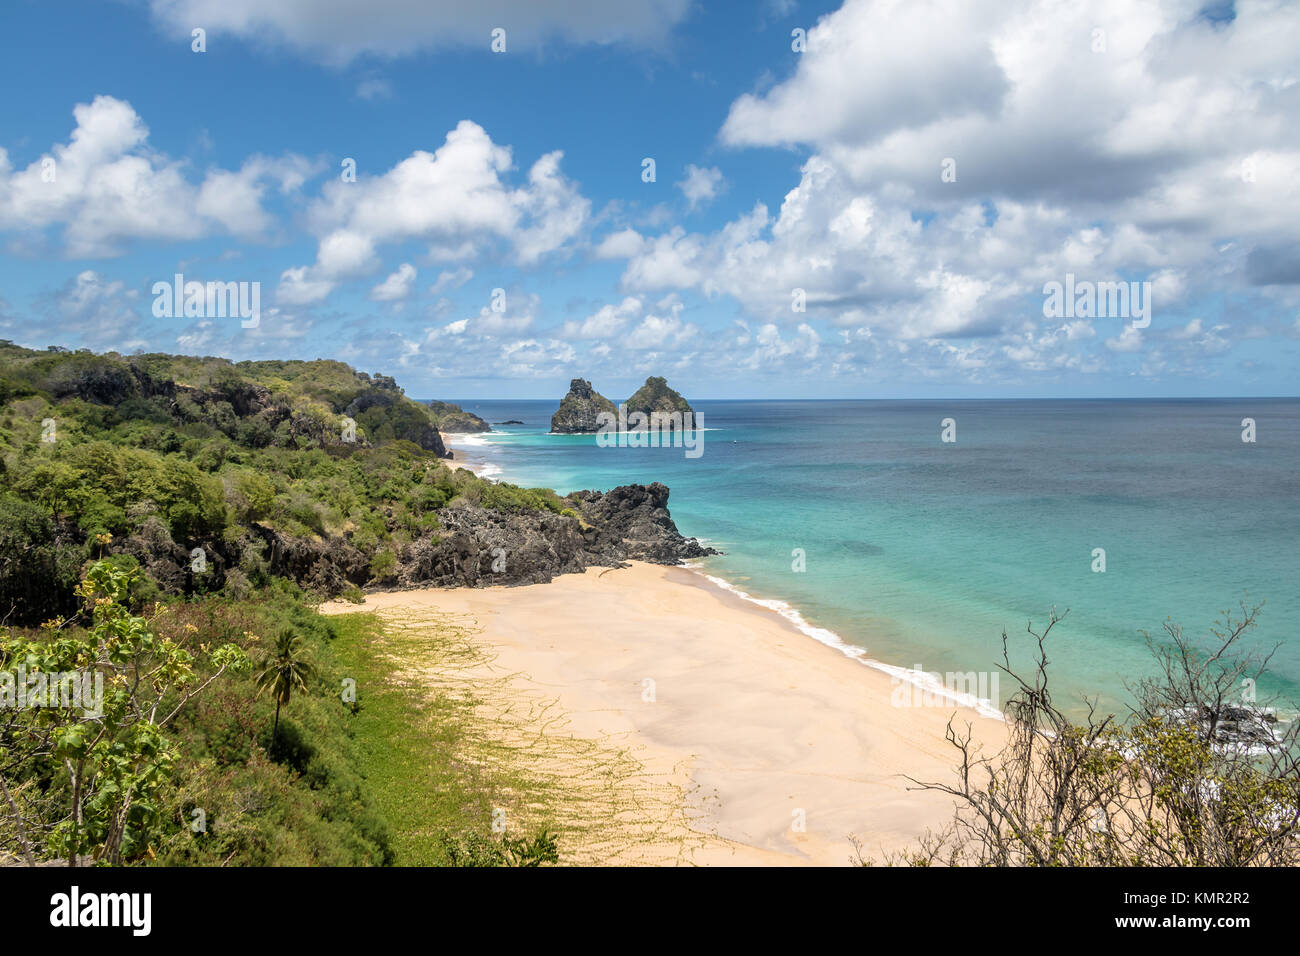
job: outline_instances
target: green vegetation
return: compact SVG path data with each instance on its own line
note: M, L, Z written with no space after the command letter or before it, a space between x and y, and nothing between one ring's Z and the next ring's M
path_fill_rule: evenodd
M0 707L0 850L30 862L57 856L87 862L180 865L535 865L556 860L555 837L544 827L528 838L491 833L492 809L522 784L504 769L479 768L466 754L473 745L463 721L469 701L421 695L393 677L393 661L382 652L386 637L373 615L320 616L293 585L283 581L239 602L217 594L143 608L131 595L140 572L97 561L78 591L86 610L32 633L8 632L0 646L0 672L13 673L21 665L27 674L87 671L103 675L102 718L75 708ZM279 635L260 673L251 664L265 632ZM293 688L293 705L275 722L285 687Z
M1098 712L1090 701L1084 721L1069 718L1054 702L1049 690L1047 649L1050 634L1063 617L1053 611L1045 628L1028 631L1037 648L1037 667L1028 675L1012 671L1004 631L1001 670L1014 680L1017 688L1006 706L1009 743L996 754L982 753L969 730L949 724L947 737L957 752L957 783L912 782L956 799L953 823L888 862L909 865L1050 866L1294 866L1300 863L1300 721L1284 722L1254 701L1254 689L1272 654L1242 653L1237 642L1254 625L1260 608L1242 605L1239 616L1228 614L1202 638L1189 637L1178 624L1166 623L1164 640L1147 639L1160 675L1137 683L1132 711L1126 719Z
M531 511L540 511L544 510L573 517L578 517L577 512L566 505L565 501L549 489L527 489L503 481L480 488L478 502L484 508L506 512Z
M535 865L553 861L557 849L565 864L623 864L690 860L693 848L708 844L709 837L691 834L683 792L669 780L648 777L639 757L619 740L594 740L575 734L549 692L496 667L493 655L459 616L419 605L330 616L339 636L317 660L355 680L357 702L352 722L353 752L379 812L387 822L396 862L411 865Z
M312 665L302 658L302 640L290 630L284 630L277 635L275 650L267 655L255 679L259 689L269 694L277 702L271 738L273 750L279 739L278 734L281 707L289 704L294 691L305 691L307 678L312 674Z
M444 833L443 846L451 865L459 866L489 867L504 866L535 867L547 863L558 862L558 850L556 836L545 828L532 838L515 839L508 837L498 840L489 839L472 832L459 837Z
M650 376L645 382L626 402L628 413L641 412L647 415L657 412L669 414L676 413L693 413L691 406L680 394L668 386L664 377Z
M438 401L432 401L425 403L435 418L441 432L454 434L459 433L474 433L491 431L490 424L477 415L466 411L456 404Z
M455 405L424 406L405 397L390 377L365 375L334 361L231 363L223 359L160 355L124 356L59 350L37 352L0 341L0 622L29 625L75 610L74 588L88 560L113 555L131 555L164 596L224 593L238 597L283 576L325 597L392 582L402 548L441 529L438 512L455 502L502 510L569 511L552 492L494 484L443 464L438 415L465 416Z
M533 865L556 858L550 832L492 834L491 812L499 782L462 755L470 742L449 704L422 702L392 685L377 623L368 615L327 617L314 610L322 596L359 597L359 586L391 581L402 547L440 531L439 510L464 504L506 511L567 511L554 493L493 484L444 465L439 416L460 412L452 406L426 407L405 397L390 378L361 374L338 362L231 362L215 358L28 350L0 341L0 673L29 675L74 672L100 675L104 688L103 717L70 707L0 708L0 856L31 863L54 857L106 864L229 865L378 865L408 863ZM402 790L435 798L436 814L400 803ZM412 787L410 758L438 771ZM364 690L348 701L346 679ZM427 733L414 740L409 730L418 721Z
M453 626L383 627L376 615L357 613L328 619L346 639L333 642L328 653L333 669L354 679L359 695L350 724L354 750L380 813L388 820L393 856L400 865L531 865L532 856L511 849L513 837L490 833L494 809L506 802L513 818L516 799L508 795L532 783L520 780L508 761L485 762L479 758L473 719L474 700L460 693L430 690L421 669L441 667L468 652L464 632ZM550 836L544 824L534 836L545 844Z

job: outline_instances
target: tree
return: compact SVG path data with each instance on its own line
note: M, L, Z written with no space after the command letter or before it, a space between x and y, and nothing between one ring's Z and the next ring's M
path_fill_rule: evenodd
M250 524L263 520L270 515L274 506L276 492L274 484L261 473L254 471L244 471L239 473L235 481L235 490L243 499L240 518Z
M84 549L59 538L57 528L43 509L17 496L0 492L0 624L35 625L54 616L73 613L77 606L73 591L78 581Z
M0 640L0 662L9 673L20 669L38 687L70 687L74 702L48 700L44 706L5 708L0 726L0 789L24 858L34 862L36 840L44 839L48 849L75 866L84 854L115 864L145 854L160 822L159 799L176 759L175 746L163 731L187 704L227 672L246 668L248 661L240 647L228 643L210 652L201 647L207 676L199 675L196 656L176 643L155 634L150 619L129 612L130 591L139 571L101 561L92 565L77 591L92 617L89 630L74 630L58 619L48 623L40 640L4 634ZM31 782L66 773L66 790L58 790L59 799L40 798ZM155 616L165 612L155 605Z
M272 745L278 738L278 725L281 706L289 704L293 690L305 690L306 680L314 672L312 667L302 656L302 639L287 628L278 634L274 650L267 654L256 677L256 682L259 688L270 693L275 700L276 706L272 737Z
M1159 676L1138 682L1134 707L1125 720L1097 712L1095 701L1086 700L1082 723L1068 717L1053 701L1048 682L1047 637L1064 616L1053 612L1042 632L1027 628L1037 647L1037 665L1030 676L1012 672L1005 631L1001 669L1015 681L1016 689L1005 707L1009 742L999 753L986 757L973 743L969 724L963 733L950 720L946 737L958 752L957 783L911 781L919 788L949 794L957 802L953 822L941 832L927 834L915 850L886 860L914 865L1073 866L1292 866L1300 864L1300 721L1280 731L1270 709L1254 705L1253 690L1271 655L1240 654L1237 642L1255 623L1260 608L1242 606L1238 618L1228 614L1201 640L1189 639L1179 625L1166 624L1167 643L1148 639L1158 664Z

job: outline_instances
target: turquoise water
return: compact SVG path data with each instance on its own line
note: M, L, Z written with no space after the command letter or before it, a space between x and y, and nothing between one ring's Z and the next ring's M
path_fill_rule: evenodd
M999 657L1003 627L1022 650L1027 622L1042 623L1053 606L1070 611L1048 645L1057 694L1098 696L1113 709L1128 699L1125 685L1151 670L1142 630L1157 634L1168 617L1198 634L1242 600L1267 602L1249 642L1256 649L1281 644L1259 697L1300 698L1300 508L1300 399L1117 401L701 401L694 404L706 427L703 455L689 460L680 448L599 448L592 436L548 436L553 402L469 401L463 406L493 422L514 418L527 423L457 444L503 480L567 491L658 480L671 486L670 510L683 533L704 539L727 553L703 562L704 569L757 597L789 602L809 621L887 663L938 672L990 671ZM1258 442L1243 444L1241 420L1257 421ZM956 443L939 440L944 418L956 420ZM1094 548L1105 548L1106 572L1094 573ZM804 549L806 571L792 571L793 549Z

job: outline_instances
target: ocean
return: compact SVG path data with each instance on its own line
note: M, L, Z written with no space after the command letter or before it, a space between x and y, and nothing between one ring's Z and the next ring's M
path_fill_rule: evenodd
M1161 641L1166 620L1198 636L1240 603L1266 603L1244 646L1260 652L1278 646L1257 698L1300 699L1300 402L1296 399L1177 400L694 401L705 429L702 455L690 459L681 448L598 448L594 436L548 435L554 401L465 401L461 405L491 422L524 421L453 441L492 478L564 491L660 481L671 487L669 508L680 530L726 552L698 563L701 571L782 613L813 637L880 664L936 674L993 674L1006 629L1015 666L1030 663L1028 625L1043 626L1053 608L1069 612L1048 640L1051 682L1057 701L1077 713L1085 696L1123 714L1133 682L1154 670L1144 631ZM953 419L956 441L941 441L944 419ZM1255 421L1255 442L1241 440L1246 418ZM1011 693L1011 681L1002 675L999 698Z

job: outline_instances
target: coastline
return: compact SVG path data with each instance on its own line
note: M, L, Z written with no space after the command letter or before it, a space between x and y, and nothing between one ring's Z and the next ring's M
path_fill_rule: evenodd
M451 469L465 469L482 478L497 479L501 478L501 467L492 462L488 461L478 448L487 444L477 433L461 433L441 432L444 445L456 457L442 460Z
M806 636L861 664L915 687L919 693L944 700L954 705L978 711L981 716L1002 720L1004 716L999 709L1000 701L983 699L975 695L953 690L929 673L871 657L865 647L846 640L832 630L811 624L796 605L779 598L765 598L750 594L719 575L712 573L705 559L685 563L681 567L696 574L711 585L729 593L750 604L777 614ZM477 433L442 433L445 446L458 457L446 462L450 468L466 468L479 477L500 481L509 480L500 464L487 458L485 453L491 445Z
M951 782L956 752L943 736L951 716L991 753L1006 736L1003 722L946 702L936 707L893 706L895 679L805 635L790 619L716 584L691 569L636 563L625 569L592 569L525 587L430 589L369 594L362 605L328 604L324 612L376 611L380 616L437 612L468 623L493 662L494 672L511 674L510 691L521 701L551 696L569 735L628 747L644 769L637 779L661 788L667 780L678 792L692 834L663 827L664 846L648 858L658 862L844 865L852 859L854 837L868 858L905 849L927 830L950 821L953 802L940 794L910 790L907 778ZM692 836L696 845L682 858L679 845Z

